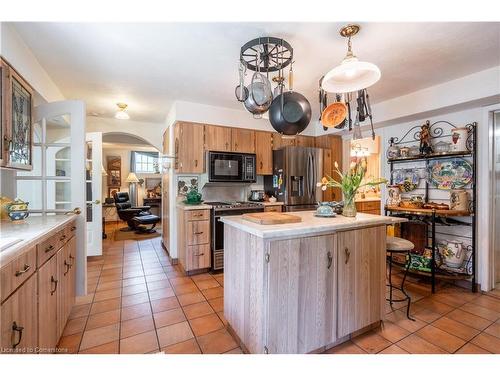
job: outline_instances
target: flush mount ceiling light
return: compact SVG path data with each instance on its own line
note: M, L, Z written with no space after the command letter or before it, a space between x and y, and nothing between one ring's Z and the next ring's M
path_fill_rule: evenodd
M374 84L380 79L381 75L380 69L374 64L367 62L359 61L357 57L353 54L351 47L351 37L357 34L360 30L360 26L351 24L344 27L340 30L340 35L344 37L348 38L348 48L347 55L340 64L328 72L324 77L322 83L323 90L336 93L343 93L356 91L364 89Z
M123 120L127 120L130 118L126 110L128 106L127 104L123 103L118 103L116 104L118 108L118 109L115 115L115 118Z

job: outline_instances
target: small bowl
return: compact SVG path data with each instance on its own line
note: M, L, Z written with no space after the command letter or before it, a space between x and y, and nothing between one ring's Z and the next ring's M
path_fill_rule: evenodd
M8 214L9 218L13 221L15 222L17 221L21 221L25 219L29 216L29 214L28 210L20 210L16 211L9 211Z

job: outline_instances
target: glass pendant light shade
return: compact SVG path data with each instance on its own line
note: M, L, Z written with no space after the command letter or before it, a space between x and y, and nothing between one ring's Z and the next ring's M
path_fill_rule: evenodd
M325 76L322 82L322 89L328 92L343 93L357 91L368 87L374 84L380 79L381 75L380 69L374 64L367 62L360 61L355 57L349 57L344 59L341 64L328 72Z

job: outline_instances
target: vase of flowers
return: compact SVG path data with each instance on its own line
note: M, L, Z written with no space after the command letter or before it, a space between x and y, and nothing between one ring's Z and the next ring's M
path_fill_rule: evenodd
M355 199L356 194L359 188L367 186L373 187L382 184L386 184L387 180L383 178L368 180L364 179L366 171L366 159L362 158L361 161L352 161L348 171L344 173L339 170L338 162L334 162L335 168L334 172L338 175L338 181L327 175L316 185L324 191L328 188L340 188L343 194L344 200L342 215L349 217L355 217L357 212L356 210Z

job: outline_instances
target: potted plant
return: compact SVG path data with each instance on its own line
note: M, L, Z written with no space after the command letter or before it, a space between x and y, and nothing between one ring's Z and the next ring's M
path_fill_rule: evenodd
M366 160L361 158L361 161L355 161L351 162L349 170L343 174L340 170L337 162L334 163L335 167L335 172L339 177L338 181L327 175L316 185L324 191L329 187L332 188L340 188L342 191L344 199L344 204L342 214L343 216L354 217L356 216L355 196L359 188L366 186L370 186L372 187L387 183L387 180L383 178L373 179L368 181L364 180L366 169Z

